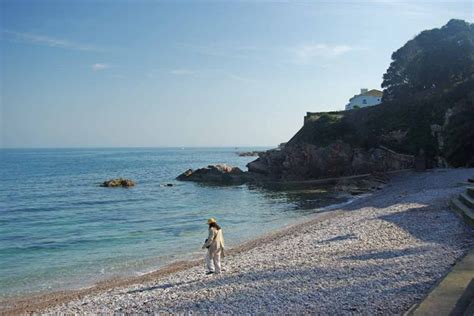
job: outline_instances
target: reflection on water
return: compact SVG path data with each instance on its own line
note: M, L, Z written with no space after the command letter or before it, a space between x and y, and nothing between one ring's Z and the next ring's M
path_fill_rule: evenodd
M334 186L327 186L312 184L295 184L273 183L264 183L266 184L253 185L249 185L249 190L257 190L271 203L278 203L278 201L285 201L288 205L287 211L297 212L299 214L313 214L316 212L323 212L325 207L329 205L339 204L348 201L348 196L341 194L341 192L337 191Z

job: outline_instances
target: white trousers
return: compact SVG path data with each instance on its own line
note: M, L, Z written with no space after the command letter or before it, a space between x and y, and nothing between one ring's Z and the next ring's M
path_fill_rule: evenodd
M212 252L208 250L206 256L206 263L208 271L211 271L217 273L221 273L221 260L220 262L221 254L221 249L218 250L213 252Z

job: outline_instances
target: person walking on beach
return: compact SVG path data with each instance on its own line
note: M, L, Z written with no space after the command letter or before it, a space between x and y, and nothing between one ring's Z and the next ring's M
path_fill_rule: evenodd
M209 226L209 235L201 249L208 249L206 256L206 263L208 271L206 274L211 274L215 273L217 274L221 273L221 264L220 260L221 256L224 256L224 244L223 231L214 218L209 218L207 222Z

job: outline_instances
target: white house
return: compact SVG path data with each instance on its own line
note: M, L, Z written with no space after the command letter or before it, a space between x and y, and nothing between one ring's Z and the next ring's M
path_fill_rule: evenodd
M380 104L382 99L383 93L384 92L374 89L370 90L366 89L361 89L361 93L352 97L353 98L349 99L349 103L346 105L345 110L350 110L355 108L359 108L376 105Z

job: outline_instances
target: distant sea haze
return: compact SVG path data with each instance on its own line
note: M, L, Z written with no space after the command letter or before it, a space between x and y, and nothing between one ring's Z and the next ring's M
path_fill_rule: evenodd
M232 246L315 213L314 208L305 206L292 192L272 191L251 186L211 186L175 181L175 177L188 168L196 168L218 163L226 163L246 170L245 165L256 157L239 157L235 152L258 150L265 148L233 148L203 148L183 149L179 148L85 149L0 149L0 222L0 296L5 297L83 287L108 278L135 275L151 271L171 262L203 255L200 247L207 233L206 218L215 217L223 228L227 243ZM98 185L105 180L117 177L131 178L138 184L132 188L103 188ZM336 202L326 194L311 197L323 205ZM171 188L164 185L172 182Z

